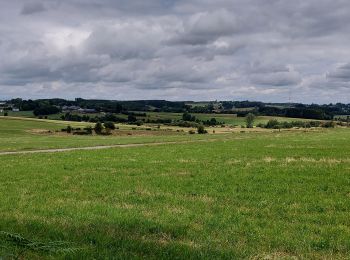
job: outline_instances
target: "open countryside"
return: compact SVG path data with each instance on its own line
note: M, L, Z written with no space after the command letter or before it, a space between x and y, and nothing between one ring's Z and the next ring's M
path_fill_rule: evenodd
M346 117L335 121L260 115L252 115L253 109L245 109L245 115L215 113L137 112L103 113L103 107L92 113L70 112L47 115L34 115L32 111L5 112L0 118L0 157L1 161L0 186L0 244L0 255L5 258L46 259L56 258L91 259L129 258L176 259L286 259L312 258L345 259L350 251L349 213L350 131ZM77 115L82 118L117 119L116 121L68 121L62 116ZM117 122L124 117L125 123Z
M350 0L130 0L0 0L0 260L269 260L350 260Z

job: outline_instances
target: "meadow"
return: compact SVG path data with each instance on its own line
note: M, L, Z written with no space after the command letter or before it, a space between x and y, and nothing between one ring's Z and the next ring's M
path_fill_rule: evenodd
M217 121L232 125L239 126L245 125L245 117L238 117L234 114L225 114L203 113L190 113L198 119L204 121L209 120L212 118L216 118ZM181 120L183 113L158 112L146 112L146 117L137 116L137 118L141 120L144 119L156 120L157 119L164 119ZM293 118L287 117L265 116L257 116L255 120L255 125L262 124L266 124L269 120L274 119L281 121L287 122L296 121L313 121L310 119ZM9 116L14 117L21 117L35 118L32 111L27 111L13 112L9 111ZM50 120L60 120L62 115L66 113L60 113L56 114L47 116ZM88 114L90 117L101 116L103 115L100 113L94 113L92 114ZM127 115L121 114L115 114L121 118L127 118ZM76 112L72 112L72 114L76 114L81 116L85 114L83 114ZM322 121L321 119L317 121Z
M75 136L58 134L62 128L65 128L69 125L73 127L80 127L93 126L92 123L51 120L39 119L7 117L0 117L0 152L11 151L64 148L75 147L84 147L104 145L130 144L159 142L188 141L200 139L205 140L212 138L216 139L224 138L224 136L210 136L188 135L187 132L165 131L168 128L164 127L164 131L145 131L141 131L142 127L126 125L118 125L121 133L125 132L131 135L118 136L118 139L114 136L100 136L96 135L90 136ZM51 131L51 133L43 133L40 131Z
M53 153L0 155L0 258L49 259L139 259L143 258L158 259L348 259L350 252L350 132L348 128L320 129L313 131L300 131L238 132L218 135L184 135L134 137L62 136L38 135L27 131L32 128L59 129L61 124L43 121L7 120L5 124L0 118L0 150L11 150L35 149L41 147L73 147L77 145L86 145L135 142L153 142L160 139L178 141L189 140L194 142L153 146L114 148L96 151L90 150ZM17 144L10 145L10 140L18 140ZM28 139L28 146L19 143ZM202 142L204 137L209 142Z
M216 118L217 121L232 125L239 126L245 125L246 124L245 119L245 117L237 117L236 115L232 114L219 114L207 113L209 114L203 113L190 113L198 119L204 121L209 120L212 118ZM257 116L255 119L255 125L262 123L262 124L266 124L268 121L272 119L276 119L282 122L283 121L289 122L294 121L312 121L307 119L294 118L284 117L262 116ZM178 120L182 119L182 113L178 113L156 112L147 112L147 117L154 120L155 119L166 119L170 118L171 119Z

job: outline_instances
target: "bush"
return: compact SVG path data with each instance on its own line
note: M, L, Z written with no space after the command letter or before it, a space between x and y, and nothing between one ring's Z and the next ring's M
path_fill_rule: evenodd
M207 132L204 127L203 125L199 125L197 128L197 133L200 134L206 134Z
M137 120L136 123L137 126L139 126L143 125L143 121L139 120Z
M108 121L104 123L104 126L106 129L115 130L115 128L116 128L114 123L110 121Z
M99 122L98 121L95 125L94 130L96 134L102 134L103 127L101 123Z
M4 112L4 116L8 116L8 112Z
M336 124L334 121L331 121L323 123L322 127L327 128L333 128L337 125Z
M92 127L89 126L89 127L84 128L84 130L85 130L87 134L91 135L93 131Z
M246 119L246 127L249 128L253 128L255 117L255 115L251 113L248 113L246 116L245 121Z
M71 133L73 129L72 128L69 124L66 129L67 134L68 133Z
M195 131L193 130L189 130L189 134L195 134Z
M275 126L276 128L279 124L279 123L276 119L273 119L269 120L265 127L271 129L276 129Z

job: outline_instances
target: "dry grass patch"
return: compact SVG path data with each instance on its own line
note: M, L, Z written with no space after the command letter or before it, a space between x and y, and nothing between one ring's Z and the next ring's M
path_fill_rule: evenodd
M177 160L179 163L196 163L199 161L192 159L181 159Z
M241 160L237 159L231 159L227 161L226 160L226 164L232 165L233 164L238 164L242 162Z
M261 254L257 255L250 258L252 260L296 260L300 259L299 257L292 255L286 252L273 252L275 253L271 253Z
M263 161L267 163L269 163L277 160L275 159L277 158L270 157L266 157L262 159L264 160Z

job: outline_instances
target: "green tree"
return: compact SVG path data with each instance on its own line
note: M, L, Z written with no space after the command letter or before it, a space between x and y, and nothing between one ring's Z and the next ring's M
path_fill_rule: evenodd
M94 130L96 134L101 134L103 129L103 127L101 123L99 122L97 122L94 127Z
M249 128L253 128L255 117L255 115L251 113L248 113L246 116L245 120L246 122L246 127Z

